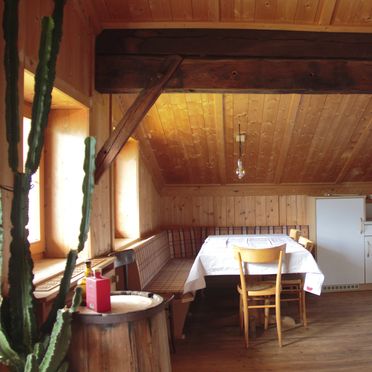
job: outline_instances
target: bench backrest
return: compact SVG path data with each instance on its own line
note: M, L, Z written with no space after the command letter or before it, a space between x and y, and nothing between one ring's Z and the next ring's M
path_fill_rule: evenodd
M171 258L168 242L168 239L166 231L161 232L161 233L154 235L147 239L141 241L131 248L134 250L135 258L134 264L138 273L138 279L139 283L133 284L131 288L140 290L144 288L165 265Z
M309 225L284 225L282 226L250 226L228 227L202 227L198 226L186 227L173 227L167 229L170 253L172 258L191 258L196 257L205 239L210 235L226 235L249 234L285 234L289 235L289 231L294 228L300 230L303 237L308 237L309 233Z

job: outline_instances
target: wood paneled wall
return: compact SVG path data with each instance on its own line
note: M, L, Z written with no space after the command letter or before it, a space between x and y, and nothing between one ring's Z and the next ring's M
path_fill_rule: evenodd
M94 35L88 22L83 16L77 3L73 1L67 1L65 7L64 14L63 35L57 62L57 69L56 86L73 97L87 104L92 93L92 77L94 58ZM35 72L38 59L38 50L40 35L40 23L43 16L52 14L54 1L48 0L35 0L31 1L24 1L25 11L25 20L18 23L24 26L27 31L25 38L25 67L31 71Z
M307 209L307 197L304 195L283 195L261 196L222 196L218 195L202 196L181 195L179 196L162 196L161 201L163 207L162 222L164 226L260 226L287 225L308 224Z
M91 217L91 226L90 230L91 242L91 246L90 257L98 256L106 254L111 251L112 241L113 241L112 216L111 183L111 171L107 171L101 178L98 184L95 185L93 196L93 201ZM110 135L110 99L109 95L102 95L95 92L92 98L92 106L90 118L90 135L94 136L97 140L96 149L96 153L101 148L105 140Z

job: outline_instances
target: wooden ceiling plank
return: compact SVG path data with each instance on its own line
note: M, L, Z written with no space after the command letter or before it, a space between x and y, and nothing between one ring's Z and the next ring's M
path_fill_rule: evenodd
M336 8L337 0L320 0L318 7L318 16L317 23L321 25L330 25L332 22L335 12Z
M168 165L163 170L166 182L173 183L187 183L187 172L183 172L183 165L186 164L186 159L181 147L182 143L178 137L177 128L178 124L178 120L174 111L170 94L162 94L157 101L155 105L159 115L160 124L163 130L164 136L167 143L167 147L158 150L162 152L163 156L166 154L171 154L168 158Z
M360 1L356 1L353 3L357 3L354 7L354 12L352 13L351 22L353 23L357 23L361 24L366 23L370 24L371 20L372 5L370 1L364 1L358 0Z
M257 165L257 173L256 182L267 182L271 179L273 179L275 170L273 166L275 154L273 152L273 139L275 131L275 124L277 119L280 100L280 96L267 94L265 98L263 113L263 117L261 129L259 148L259 155Z
M350 144L354 139L353 133L361 130L361 119L367 109L370 99L369 95L350 95L346 97L344 104L345 109L342 113L340 128L330 150L334 155L332 160L328 165L328 171L330 175L330 179L334 181L336 180L344 165L345 161L345 157L347 157L350 152Z
M186 100L189 116L191 130L195 152L194 156L196 157L198 168L199 179L203 182L208 182L208 174L209 172L207 168L208 154L208 150L206 136L204 115L202 107L201 98L200 94L191 93L186 95Z
M172 11L173 21L192 21L193 17L192 10L192 4L191 0L170 0L171 9Z
M234 92L249 92L256 93L260 92L275 93L372 93L372 61L349 61L329 59L318 60L250 59L219 59L185 58L177 70L164 86L164 91L168 92L193 91L212 91L220 90ZM128 57L118 56L97 56L96 75L96 89L102 93L115 93L136 92L144 87L150 76L154 76L161 66L164 58L156 57L141 58L132 56Z
M172 15L171 8L169 0L148 0L152 18L155 21L171 21L172 19Z
M256 1L255 11L254 15L255 17L255 21L273 21L277 19L277 0L267 0L265 1Z
M223 94L223 105L224 109L223 116L224 114L225 137L225 141L226 161L225 159L226 167L226 179L228 183L234 182L236 178L235 173L236 164L234 156L234 145L235 141L234 136L234 103L232 94Z
M294 182L300 182L301 180L300 176L309 153L312 143L313 143L315 134L319 125L319 120L323 111L327 95L311 95L310 98L309 103L306 108L306 112L301 123L298 127L298 135L294 136L291 146L291 152L290 150L291 157L287 158L286 173L286 177L281 181Z
M355 7L358 6L358 1L340 0L338 0L336 9L334 17L334 24L338 24L343 25L352 23L351 19L355 11Z
M315 177L321 182L330 182L335 181L328 179L329 175L325 173L326 164L332 161L332 160L335 155L334 153L326 153L327 148L328 149L333 138L337 138L339 129L338 125L338 121L340 110L340 104L342 101L342 95L327 95L324 106L321 112L312 141L308 145L308 152L299 176L300 181L308 182Z
M158 163L165 183L167 183L167 171L170 171L172 168L172 163L171 154L167 151L168 147L168 143L162 125L160 116L157 108L158 100L149 111L146 115L142 123L147 133L148 139L155 157L156 157Z
M127 0L125 1L126 2L120 1L121 6L126 3L129 8L129 9L130 16L133 21L139 20L137 21L148 21L152 20L151 10L150 9L149 4L147 0ZM122 12L121 10L120 15Z
M175 116L177 119L175 123L178 139L180 146L183 150L184 156L186 161L183 165L184 172L188 174L187 183L193 183L197 178L200 171L198 165L197 159L194 155L195 151L190 123L189 113L187 109L187 105L186 98L184 94L171 94L170 96L173 104L174 108L173 108Z
M294 23L295 15L296 15L297 3L296 1L278 0L277 13L277 20L282 23Z
M166 83L176 70L181 62L181 58L177 56L167 57L164 63L163 68L159 70L157 75L155 75L146 89L142 90L131 107L126 113L116 128L112 133L98 153L96 157L96 161L95 182L97 183L104 172L111 164L140 122L155 102L161 93Z
M305 0L307 1L302 1L298 2L298 4L295 18L295 22L297 23L301 23L310 24L314 23L317 12L319 0Z
M206 93L201 95L202 108L204 116L205 132L206 140L207 144L208 154L206 161L206 167L209 172L208 178L210 183L216 184L216 183L220 182L218 167L217 139L217 134L215 110L215 98L216 94Z
M243 182L257 182L257 164L259 157L259 151L260 135L262 126L264 110L264 103L265 95L255 95L251 94L246 97L246 116L244 121L246 124L246 131L247 137L244 146L244 154L248 155L246 159L243 155L243 161L245 165L247 174L245 178L240 181ZM241 112L238 107L237 116ZM240 97L243 98L240 94L239 96L233 96L236 98ZM235 103L236 99L234 99Z
M273 137L272 149L271 150L272 154L268 168L270 171L271 176L266 178L266 182L272 183L275 182L275 177L281 150L285 133L286 128L288 124L288 114L290 110L290 106L292 99L292 95L283 94L280 95L280 99Z
M225 131L224 108L224 98L222 94L215 94L215 116L216 124L217 146L218 173L220 184L224 185L227 181L226 172L227 172L226 165L226 159L225 136Z
M360 151L364 151L364 146L368 138L371 134L372 130L372 120L371 116L372 108L372 100L370 97L370 101L367 109L361 120L363 121L364 126L361 132L358 133L358 137L347 157L343 167L340 172L336 180L336 184L342 183L351 169L354 164L354 162L360 152Z
M219 2L214 0L192 0L192 4L193 18L196 21L218 21L219 19Z
M246 22L252 20L250 21L255 21L255 16L256 0L241 0L240 3L240 15L239 20Z
M291 101L290 106L288 112L288 119L287 117L288 124L285 129L285 132L283 136L283 142L280 150L279 159L277 163L277 166L275 174L274 182L277 184L281 183L281 181L288 153L290 149L290 145L292 137L293 130L295 126L297 119L298 112L300 108L301 104L302 96L296 94L291 96Z
M164 185L165 184L164 179L162 174L158 163L150 144L148 139L147 132L144 128L142 122L137 128L135 132L136 138L140 143L140 150L142 154L145 164L152 176L153 181L156 188L159 193Z

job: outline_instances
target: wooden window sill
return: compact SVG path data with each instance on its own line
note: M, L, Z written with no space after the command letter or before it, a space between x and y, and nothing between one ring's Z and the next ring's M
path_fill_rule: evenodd
M35 289L34 294L37 299L46 300L54 297L58 292L60 279L65 269L66 259L59 258L57 259L42 259L34 262L34 281ZM104 274L106 268L111 265L113 269L113 263L116 257L104 257L92 259L92 268L94 269L101 268ZM73 274L71 281L71 287L75 286L80 278L84 276L85 267L83 258L77 260L77 264L75 270L75 275Z

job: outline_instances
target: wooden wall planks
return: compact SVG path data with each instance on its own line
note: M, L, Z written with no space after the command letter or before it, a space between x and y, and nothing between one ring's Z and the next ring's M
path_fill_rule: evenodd
M112 172L108 171L103 175L98 184L95 185L93 196L93 200L91 216L91 225L90 232L91 240L90 255L93 257L108 254L111 250L113 235L111 220L112 220L112 205L111 196L113 191L110 180ZM90 135L95 137L97 141L96 148L96 152L100 149L110 132L110 97L107 95L102 95L96 92L92 96L92 106L90 118Z
M304 195L282 195L260 196L222 196L218 195L204 196L192 196L188 195L184 196L162 196L161 201L163 208L162 226L256 226L295 225L308 224L307 210L306 203L308 198Z
M57 62L57 71L56 86L73 97L87 104L87 99L92 93L92 79L94 58L93 57L93 39L94 33L87 23L83 22L80 15L72 1L65 4L63 32L63 37L61 42L60 51ZM25 67L31 71L35 72L38 59L38 48L40 36L40 23L43 16L52 14L53 8L53 2L45 0L36 0L31 2L26 0L25 4L26 8L25 27L27 31L25 47Z

